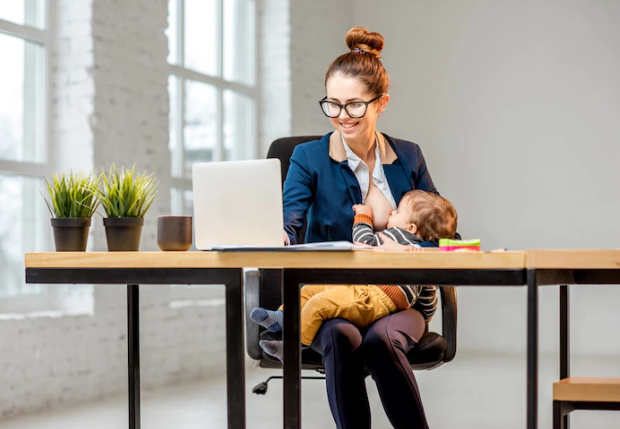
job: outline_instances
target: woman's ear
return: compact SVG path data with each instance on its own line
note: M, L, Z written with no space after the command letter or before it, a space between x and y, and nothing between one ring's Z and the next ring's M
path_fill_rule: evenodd
M382 98L379 101L379 113L382 113L385 109L386 108L388 103L389 103L390 98L389 94L384 94Z

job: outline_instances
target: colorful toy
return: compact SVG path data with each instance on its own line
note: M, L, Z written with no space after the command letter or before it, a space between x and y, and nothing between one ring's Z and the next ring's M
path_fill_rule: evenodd
M480 251L480 239L464 240L440 239L439 242L439 247L440 251L458 251L462 252L467 251Z

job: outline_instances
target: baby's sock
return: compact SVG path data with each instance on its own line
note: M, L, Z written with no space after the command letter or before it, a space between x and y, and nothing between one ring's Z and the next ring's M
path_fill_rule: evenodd
M273 311L266 310L260 307L256 307L251 311L250 317L253 321L266 328L271 332L276 333L282 331L283 321L283 313L281 310Z
M283 363L283 351L284 353L283 345L283 341L278 341L260 340L259 344L262 350L266 353L278 359Z
M283 363L283 355L284 351L283 346L283 341L276 341L260 340L259 344L262 350L263 350L268 354L278 359ZM310 347L302 344L301 347L302 351Z

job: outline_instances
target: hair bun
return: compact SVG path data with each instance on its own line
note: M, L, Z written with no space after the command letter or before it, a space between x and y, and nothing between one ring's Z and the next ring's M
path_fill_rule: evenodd
M378 59L381 57L379 55L384 47L384 38L379 33L373 32L368 32L364 27L358 26L348 31L345 40L347 45L351 51L359 49L365 53L373 56Z

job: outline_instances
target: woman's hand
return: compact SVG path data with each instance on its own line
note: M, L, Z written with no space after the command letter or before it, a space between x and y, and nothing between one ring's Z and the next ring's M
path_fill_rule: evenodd
M400 251L415 252L419 252L423 249L405 245L399 244L381 232L378 233L378 234L384 244L377 247L386 251Z

